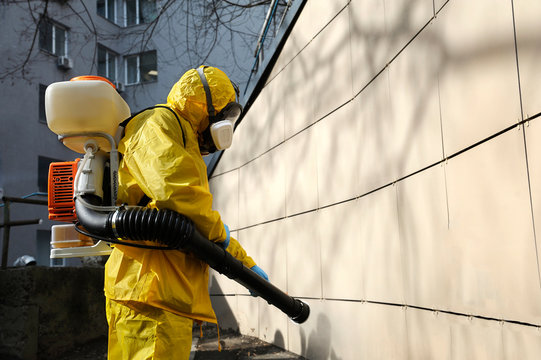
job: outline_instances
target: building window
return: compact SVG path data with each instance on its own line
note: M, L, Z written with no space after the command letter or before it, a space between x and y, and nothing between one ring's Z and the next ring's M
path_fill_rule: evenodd
M114 53L106 48L98 44L98 75L107 78L113 82L117 81L117 60L118 56Z
M50 163L55 162L62 162L63 160L54 159L42 156L38 156L38 191L43 192L48 192L48 177L49 167Z
M157 80L158 73L157 66L157 53L154 49L153 51L146 52L139 54L126 57L126 84L131 84L151 82Z
M157 16L156 0L124 0L124 10L125 26L129 26L152 22Z
M45 102L45 92L47 87L48 86L43 84L39 84L39 122L46 123Z
M66 28L59 25L44 17L39 24L39 45L40 49L44 50L52 54L59 56L63 56L67 55L68 51L68 32Z
M115 0L97 0L97 13L103 17L111 21L116 23L116 5L117 1Z

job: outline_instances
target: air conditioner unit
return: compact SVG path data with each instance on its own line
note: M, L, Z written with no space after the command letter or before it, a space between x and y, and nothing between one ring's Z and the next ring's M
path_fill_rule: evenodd
M73 67L73 63L72 59L66 56L59 56L57 60L57 66L62 69L66 70L74 68Z
M119 93L121 93L125 91L125 87L124 83L120 82L116 82L114 83L116 88Z

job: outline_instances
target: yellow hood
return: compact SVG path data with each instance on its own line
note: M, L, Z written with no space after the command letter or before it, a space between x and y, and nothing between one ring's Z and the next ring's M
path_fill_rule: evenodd
M191 69L184 74L180 79L172 88L167 98L167 105L174 109L183 117L190 122L193 130L197 133L201 133L209 126L209 116L207 108L206 96L204 88L196 69ZM231 82L225 73L218 69L213 67L205 67L204 71L211 93L214 108L217 113L230 102L235 101L235 91Z

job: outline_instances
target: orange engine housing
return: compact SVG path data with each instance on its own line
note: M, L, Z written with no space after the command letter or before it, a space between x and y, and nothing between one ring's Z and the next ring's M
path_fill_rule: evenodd
M68 222L72 222L77 219L75 211L74 192L74 181L77 171L77 165L80 159L76 159L75 161L67 162L59 162L51 163L49 167L48 188L48 203L49 219L52 220Z

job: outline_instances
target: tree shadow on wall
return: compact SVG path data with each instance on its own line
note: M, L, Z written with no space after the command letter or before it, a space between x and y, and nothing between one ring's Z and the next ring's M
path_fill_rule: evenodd
M332 328L330 319L327 315L320 313L317 318L317 323L308 336L302 326L300 327L299 331L301 347L301 355L310 360L321 359L328 359L337 360L342 359L337 356L332 346Z

